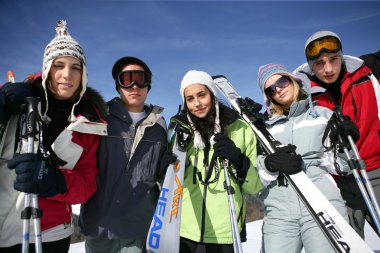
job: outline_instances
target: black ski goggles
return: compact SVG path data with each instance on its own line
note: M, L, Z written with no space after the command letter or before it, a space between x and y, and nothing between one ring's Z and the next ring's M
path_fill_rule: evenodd
M279 88L284 88L289 86L291 82L291 79L287 76L283 76L277 80L274 84L264 89L264 92L267 96L272 97L276 94L277 90L277 86Z
M123 88L130 88L136 85L137 87L142 89L148 87L151 83L149 75L144 71L140 70L130 70L126 71L123 71L118 74L117 79L117 85L122 87Z
M314 41L309 44L305 50L306 58L309 60L313 60L317 58L323 53L325 52L330 53L335 53L342 49L340 41L335 37L327 36L329 37L324 37L320 39Z

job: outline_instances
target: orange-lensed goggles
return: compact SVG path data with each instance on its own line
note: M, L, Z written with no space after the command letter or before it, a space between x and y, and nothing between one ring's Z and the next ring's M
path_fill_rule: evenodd
M118 74L117 79L117 84L122 87L125 88L130 88L134 86L135 85L140 88L145 88L149 86L150 84L150 80L149 76L145 71L137 70L131 70L127 71L123 71Z
M335 37L329 36L328 37L324 37L320 39L314 41L309 44L305 50L305 53L308 60L313 60L317 58L323 53L325 52L330 53L335 53L342 49L340 41Z

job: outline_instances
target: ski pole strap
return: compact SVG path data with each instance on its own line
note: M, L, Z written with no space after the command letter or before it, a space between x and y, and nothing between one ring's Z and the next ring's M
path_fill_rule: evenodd
M218 181L220 175L220 171L218 167L216 165L215 167L216 161L216 156L215 158L214 154L211 160L210 165L209 167L205 162L205 169L206 167L205 173L206 171L205 180L202 179L202 173L199 171L198 170L197 163L198 165L198 151L197 149L195 156L194 163L193 180L193 184L196 184L196 178L198 177L199 182L203 185L208 185L214 183ZM215 176L213 180L209 181L211 177L213 169L214 171L215 169Z
M232 195L235 194L235 191L233 186L229 185L227 185L227 184L224 180L224 187L226 190L228 194L228 195Z
M41 218L43 213L42 210L37 208L28 206L29 207L25 207L23 211L21 213L21 219L30 219L32 216L35 220L37 218Z

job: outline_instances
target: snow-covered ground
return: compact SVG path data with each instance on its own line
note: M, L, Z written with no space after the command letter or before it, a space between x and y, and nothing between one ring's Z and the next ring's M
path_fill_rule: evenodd
M247 223L247 242L243 243L243 251L246 252L253 253L260 252L261 238L261 232L262 220L253 222ZM380 253L380 239L368 224L366 224L365 231L365 235L366 241L370 247L374 250L375 253ZM85 253L84 247L84 243L77 243L71 245L69 253Z

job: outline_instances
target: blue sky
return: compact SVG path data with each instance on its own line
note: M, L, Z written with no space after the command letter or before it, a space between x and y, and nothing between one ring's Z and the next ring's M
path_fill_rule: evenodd
M63 19L67 20L70 33L84 48L87 56L90 85L97 89L108 100L117 96L111 74L111 69L115 61L123 56L130 55L141 58L150 66L153 73L153 83L147 102L165 107L164 115L167 120L178 111L178 106L182 101L179 94L179 88L182 77L190 69L204 70L213 75L222 74L228 77L242 96L248 96L262 104L262 96L257 86L257 71L260 65L272 62L281 63L292 70L305 61L303 50L305 42L312 33L321 30L333 30L343 39L343 53L357 56L380 50L380 2L376 1L320 1L316 2L302 1L142 1L107 1L69 0L65 1L19 0L10 1L0 0L0 30L1 34L0 59L0 83L5 83L7 70L14 70L17 81L22 81L27 75L41 70L43 50L54 36L56 20Z

